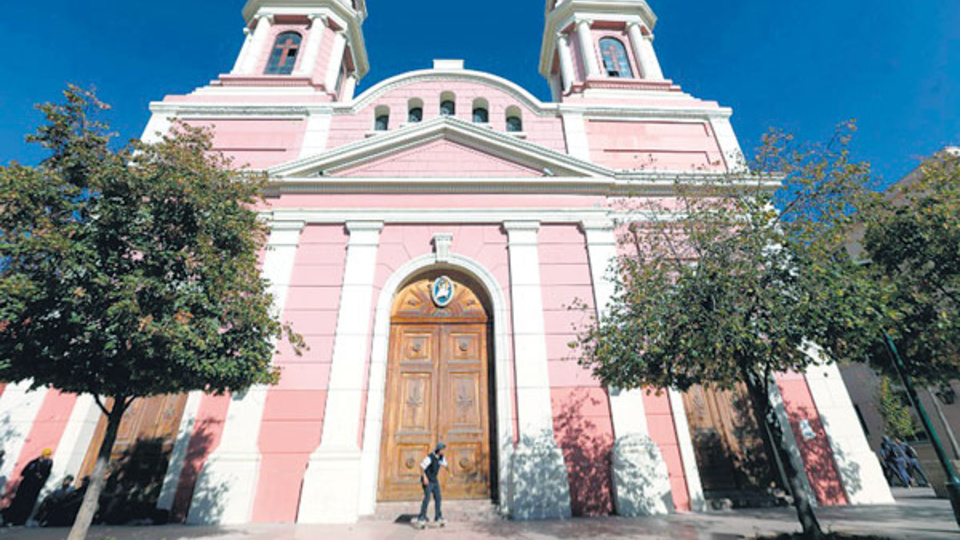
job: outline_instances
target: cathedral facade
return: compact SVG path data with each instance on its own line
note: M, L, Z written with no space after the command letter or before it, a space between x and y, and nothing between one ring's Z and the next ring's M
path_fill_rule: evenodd
M161 466L155 484L156 506L179 521L228 524L258 522L349 523L375 512L379 504L419 500L419 462L434 444L446 442L450 466L443 481L445 498L486 501L514 519L550 519L615 513L630 516L705 510L711 502L762 503L776 492L777 473L738 394L697 388L685 393L606 389L582 367L570 345L593 311L602 310L614 292L606 271L617 255L615 199L626 194L660 200L672 198L675 179L731 172L743 164L729 109L688 95L662 72L654 46L655 15L645 0L548 0L539 70L551 86L551 103L496 75L466 69L462 61L436 60L431 68L397 75L356 94L355 89L370 67L362 27L368 11L364 0L249 0L244 9L246 37L233 70L194 92L153 103L144 141L158 140L177 121L212 129L215 148L271 178L263 215L272 228L262 266L282 318L304 337L310 350L299 357L281 343L274 363L283 370L280 384L221 397L196 393L137 401L119 436L118 455L155 440ZM876 458L868 446L838 370L826 367L777 377L779 412L792 428L793 450L806 467L809 487L821 504L868 504L893 502ZM53 481L90 470L103 425L92 399L14 385L0 395L6 457L0 473L10 479L44 446L55 449Z

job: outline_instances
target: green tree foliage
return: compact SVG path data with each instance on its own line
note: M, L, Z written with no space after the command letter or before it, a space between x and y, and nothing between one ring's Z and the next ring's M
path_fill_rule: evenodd
M697 383L730 390L739 382L746 383L756 415L784 467L799 519L808 538L822 537L803 479L804 469L787 450L786 431L770 401L776 372L803 371L814 362L860 356L876 334L874 311L883 307L883 291L862 279L849 257L839 256L847 237L852 202L861 198L870 175L867 165L852 160L848 148L854 126L845 124L830 143L802 146L780 132L767 135L750 173L703 177L676 182L676 199L654 202L639 197L624 201L624 254L610 274L617 287L612 304L600 319L581 335L582 363L593 370L606 385L628 389L645 387L687 389Z
M863 268L870 279L891 292L888 329L907 361L909 374L923 383L938 384L960 377L960 236L960 154L943 152L924 162L915 174L889 190L885 196L877 196L858 213L862 221L863 253L858 256L871 262ZM893 373L887 355L874 353L875 366L889 373Z
M910 410L904 403L900 396L895 390L889 377L884 376L880 377L880 385L878 391L878 407L883 420L885 434L893 438L906 439L914 436L917 431L916 423Z
M229 161L213 152L208 133L182 125L156 145L133 142L119 149L112 148L109 127L98 118L106 107L91 93L70 86L64 103L39 106L47 121L30 140L43 146L50 154L37 168L12 164L0 170L0 380L31 381L34 386L93 395L109 422L91 483L71 538L83 538L93 517L111 451L124 412L135 398L199 390L215 393L244 390L253 384L274 384L279 374L271 365L276 343L285 333L298 348L301 340L271 314L272 298L258 269L257 256L264 247L267 231L256 210L265 179L231 170Z

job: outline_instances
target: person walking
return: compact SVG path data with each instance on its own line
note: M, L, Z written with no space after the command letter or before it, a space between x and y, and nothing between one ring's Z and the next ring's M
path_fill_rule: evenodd
M44 449L39 457L28 463L21 473L21 481L17 488L15 497L11 503L3 512L4 524L9 525L22 526L28 521L33 512L42 489L50 475L53 462L51 458L52 450Z
M895 442L900 448L906 460L906 469L909 476L914 479L915 472L919 477L917 484L921 487L929 487L929 481L924 472L920 464L917 453L913 447L900 439L896 439Z
M881 456L890 471L894 473L903 486L909 488L911 485L910 475L906 472L908 466L906 456L901 447L894 442L889 436L884 435L882 439L881 448Z
M446 445L440 441L434 451L427 455L421 463L421 482L423 487L424 495L419 515L415 525L422 530L427 524L427 512L431 495L435 504L435 522L441 527L445 525L445 521L442 516L442 498L439 480L439 473L442 467L448 467L447 461L444 456Z

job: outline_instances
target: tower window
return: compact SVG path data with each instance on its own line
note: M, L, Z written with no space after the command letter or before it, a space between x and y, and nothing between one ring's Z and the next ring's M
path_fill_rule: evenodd
M478 98L473 101L473 122L478 123L485 124L489 123L489 105L486 99L482 98Z
M375 123L374 127L375 131L386 131L389 129L390 113L389 108L385 106L378 106L375 111Z
M270 75L288 75L292 73L295 66L298 54L301 46L302 38L300 34L295 32L284 32L279 35L276 40L269 59L265 74Z
M414 107L409 110L408 119L408 123L418 123L422 121L423 117L423 109L420 107Z
M621 41L613 38L603 38L599 42L605 70L608 76L612 77L627 78L633 78L633 73L629 61L625 47Z
M441 103L440 108L440 116L455 116L456 112L456 107L455 103L451 100L446 100Z

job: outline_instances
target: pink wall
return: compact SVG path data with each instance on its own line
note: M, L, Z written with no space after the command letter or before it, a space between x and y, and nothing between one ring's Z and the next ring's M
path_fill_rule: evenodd
M605 515L613 512L611 468L611 450L613 442L613 429L607 392L591 373L577 364L579 353L568 345L577 339L578 332L589 324L594 308L591 273L584 235L576 225L546 225L539 232L539 250L551 396L556 440L564 455L568 471L573 515ZM583 302L585 310L573 308L579 302Z
M505 133L506 111L509 106L517 106L521 111L527 140L560 152L565 152L566 147L560 119L552 115L539 117L521 102L500 88L482 83L461 81L441 82L409 82L389 90L366 104L354 115L334 115L327 148L333 148L364 139L366 133L373 130L376 110L378 106L390 107L390 130L398 129L407 119L409 100L416 98L423 101L423 121L438 117L441 95L445 92L451 92L455 95L456 117L471 122L474 99L483 98L488 102L490 128Z
M63 393L52 389L47 392L44 398L35 420L31 427L14 467L15 475L7 485L6 498L11 497L19 484L21 471L29 462L38 457L44 449L48 448L55 453L61 439L76 401L76 395ZM59 482L61 478L49 478L48 484Z
M310 454L319 447L321 437L340 295L344 272L347 236L342 225L308 226L301 235L283 321L291 323L295 331L303 336L310 349L298 358L287 344L282 344L274 362L282 371L280 384L268 390L259 439L261 466L252 518L254 522L292 522L296 520L299 503L300 488Z
M615 169L674 170L723 170L725 166L720 148L709 124L700 122L685 123L679 122L625 122L591 119L586 122L592 160L597 163Z
M400 210L407 209L508 209L537 208L589 209L604 206L608 200L601 196L524 194L518 195L484 194L331 194L297 194L269 200L271 208L296 208L379 209L387 208Z
M653 391L648 391L643 398L650 436L660 449L667 466L672 492L674 504L677 510L683 512L692 510L682 455L680 451L673 410L667 393L663 392L659 395Z
M782 394L787 414L804 462L809 481L817 497L819 504L828 506L849 504L844 490L830 444L804 375L790 373L777 375L777 382ZM805 421L808 423L813 434L813 438L806 438L800 424Z
M219 396L209 395L203 395L189 443L184 465L178 483L171 514L172 521L182 522L186 520L194 494L198 477L210 454L219 444L230 402L230 396L226 395Z
M544 175L540 172L447 140L438 140L413 149L398 153L380 160L338 173L338 176L351 177L496 177L539 177Z
M207 127L213 129L213 148L235 159L235 165L239 168L248 166L255 169L261 169L298 158L307 124L302 120L296 119L275 120L271 119L192 119L186 123L193 126Z

